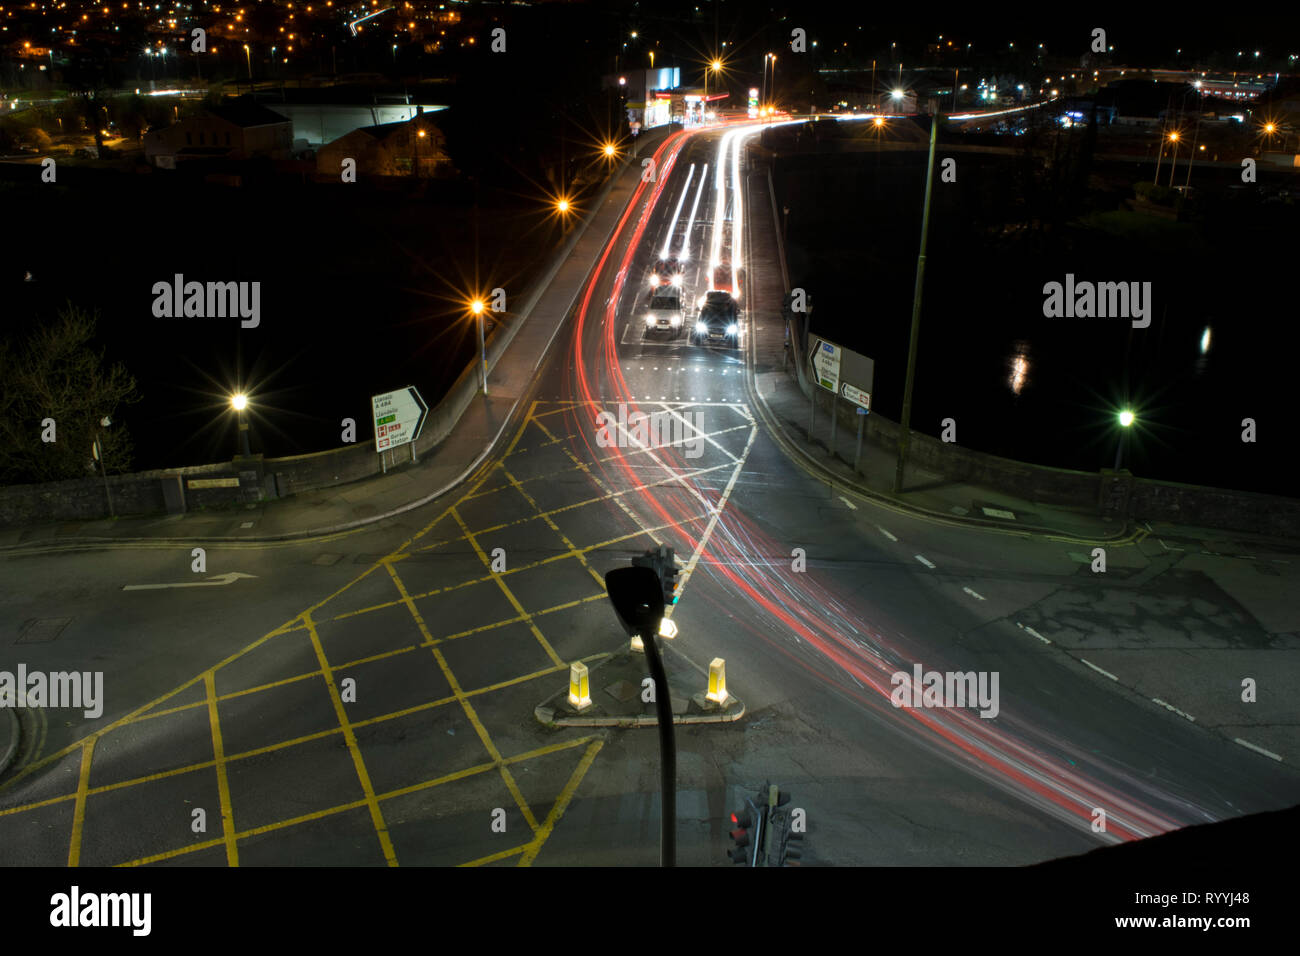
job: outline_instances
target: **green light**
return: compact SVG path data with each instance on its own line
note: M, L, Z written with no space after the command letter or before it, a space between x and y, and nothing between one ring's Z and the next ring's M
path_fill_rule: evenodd
M1119 413L1119 421L1122 426L1127 427L1131 426L1135 419L1134 413L1129 410L1124 410Z

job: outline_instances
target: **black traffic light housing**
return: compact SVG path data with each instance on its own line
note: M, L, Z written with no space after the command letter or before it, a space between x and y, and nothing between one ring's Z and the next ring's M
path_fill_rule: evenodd
M673 606L677 600L676 590L679 571L676 566L674 551L671 547L661 545L655 550L648 550L641 555L632 557L633 566L653 570L658 577L662 593L662 598L664 606Z

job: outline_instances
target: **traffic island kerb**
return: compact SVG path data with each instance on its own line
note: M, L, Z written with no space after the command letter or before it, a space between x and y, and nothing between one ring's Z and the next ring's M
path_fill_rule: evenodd
M626 651L589 666L591 703L579 708L570 702L568 689L562 689L538 704L534 711L535 718L547 728L591 727L647 728L659 726L654 703L642 701L642 682L647 676L645 655ZM681 695L693 672L684 671L677 675L678 692L671 694L674 725L733 722L744 716L746 705L738 698L730 694L723 704L708 700L703 689L687 697Z

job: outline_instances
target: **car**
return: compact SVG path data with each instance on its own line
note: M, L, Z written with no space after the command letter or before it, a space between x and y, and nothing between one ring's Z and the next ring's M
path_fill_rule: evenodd
M735 301L728 292L714 290L707 293L701 306L700 312L691 335L691 341L696 344L711 344L733 346L739 343L739 310Z
M673 286L680 287L682 283L683 266L675 257L659 258L653 267L650 279L651 286Z
M657 332L668 332L675 336L680 333L685 318L680 289L673 285L655 287L650 294L647 311L644 316L646 334Z
M712 273L712 281L708 288L712 291L721 291L729 294L739 302L745 283L745 271L743 267L737 268L733 277L732 264L724 261L715 266Z

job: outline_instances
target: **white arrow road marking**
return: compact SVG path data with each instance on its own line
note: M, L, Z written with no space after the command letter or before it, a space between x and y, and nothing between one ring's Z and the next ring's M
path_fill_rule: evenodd
M844 502L851 510L857 510L857 506L852 503L847 497L842 495L838 496L840 500Z
M228 572L228 573L203 580L194 582L155 584L131 585L123 586L122 590L141 590L196 587L203 586L218 586L230 584L241 578L253 578L257 576L238 572Z

